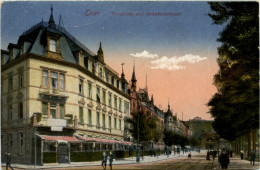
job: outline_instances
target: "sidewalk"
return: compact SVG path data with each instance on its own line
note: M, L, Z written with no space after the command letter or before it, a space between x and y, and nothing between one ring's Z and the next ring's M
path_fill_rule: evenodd
M101 165L101 159L100 161L90 162L72 162L69 164L65 164L51 163L45 164L42 166L36 166L36 168L34 168L34 165L28 165L16 164L12 164L13 169L14 168L25 169L43 169L62 168L83 167L90 166L97 166ZM181 157L187 157L187 156L189 152L185 153L175 154L175 156L173 152L168 158L167 155L161 155L157 157L149 156L145 156L140 158L140 164L143 163L155 162L164 160L176 158ZM113 161L113 165L128 164L138 164L136 161L136 157L129 157L131 158L127 158ZM192 152L192 155L200 154L198 152ZM5 167L5 164L2 164L2 167Z
M240 157L236 156L231 158L230 159L230 163L228 167L228 169L236 169L238 170L249 169L247 170L252 169L260 169L260 162L255 162L255 165L254 166L250 164L250 161L246 160L241 160ZM221 169L220 165L219 167L217 160L218 162L217 158L214 163L215 164L217 165L214 167L218 167L215 169Z

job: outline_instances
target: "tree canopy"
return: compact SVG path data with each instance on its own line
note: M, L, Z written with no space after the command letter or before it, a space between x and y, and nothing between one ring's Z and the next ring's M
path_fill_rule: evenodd
M164 133L164 141L166 145L170 146L174 145L178 145L182 147L183 148L187 145L191 144L190 143L189 139L183 135L181 135L177 133L171 131L165 130Z
M214 24L226 25L220 34L220 37L216 40L223 44L218 49L219 56L217 60L219 67L219 71L214 77L214 85L217 87L218 91L210 100L208 104L210 107L210 113L214 119L213 126L217 133L223 138L228 140L232 140L248 132L249 129L257 129L259 125L259 48L259 33L258 2L209 2L212 13L209 14Z
M130 127L129 131L135 140L138 140L138 134L139 136L139 141L143 142L147 142L154 141L155 143L158 142L161 137L160 127L158 126L157 122L157 118L151 115L151 113L142 111L140 111L136 113L132 113L132 118L127 121L130 123Z

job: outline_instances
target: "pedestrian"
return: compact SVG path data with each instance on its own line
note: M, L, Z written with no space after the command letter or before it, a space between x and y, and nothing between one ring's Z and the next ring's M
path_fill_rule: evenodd
M252 151L251 154L250 164L252 165L252 162L254 167L256 156L256 155L254 151Z
M243 157L244 153L242 149L240 152L241 160L243 160Z
M210 155L209 150L207 153L206 160L210 160Z
M109 161L110 170L112 170L112 169L113 155L111 151L110 150Z
M223 151L222 151L219 157L219 163L221 164L221 168L223 169L227 169L228 167L229 162L230 162L229 158L229 154L227 152Z
M213 160L215 160L217 153L217 151L213 151Z
M191 159L191 153L189 153L188 156L189 159Z
M8 170L8 166L9 167L13 170L13 168L11 166L11 155L8 151L8 154L7 152L5 153L6 159L6 170Z
M103 152L102 159L102 165L103 169L106 169L107 160L107 156L105 152Z
M231 149L230 154L231 159L232 158L233 152Z

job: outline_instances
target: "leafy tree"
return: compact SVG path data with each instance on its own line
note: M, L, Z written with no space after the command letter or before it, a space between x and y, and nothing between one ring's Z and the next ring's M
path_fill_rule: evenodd
M154 141L156 142L159 140L157 136L159 132L158 131L157 121L155 117L152 116L151 113L147 112L142 111L135 113L132 113L132 118L128 120L130 127L129 131L135 140L138 140L138 134L139 136L139 141L146 142Z
M201 145L201 141L196 138L197 137L193 137L191 138L190 139L190 145L193 147L199 147Z
M210 112L214 118L213 127L220 136L228 140L233 140L238 137L247 133L252 129L257 129L259 125L259 48L259 33L258 2L208 2L212 11L209 15L213 21L214 24L225 25L225 27L221 33L217 41L221 42L222 44L218 49L219 56L217 60L219 67L219 71L214 77L214 83L218 90L218 91L211 99L207 105L211 107Z
M190 142L188 138L175 132L170 131L166 130L164 132L164 141L166 145L170 146L175 145L180 145L183 149L187 144L188 146Z

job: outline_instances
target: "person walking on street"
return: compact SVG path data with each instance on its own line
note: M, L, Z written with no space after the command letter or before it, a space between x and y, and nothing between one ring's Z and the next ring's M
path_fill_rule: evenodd
M254 167L256 156L256 155L254 151L251 152L251 158L250 163L252 166L252 162Z
M110 170L112 170L112 169L113 155L111 151L110 150L109 161Z
M210 155L209 150L207 153L206 160L210 160Z
M229 154L223 151L220 155L219 158L219 163L221 164L221 168L223 169L227 169L228 167L229 162L230 164L229 155Z
M242 149L240 152L241 160L243 160L243 157L244 153Z
M13 170L13 168L11 166L11 155L8 151L8 154L7 152L5 153L6 159L6 170L8 170L8 166L9 167Z
M103 152L102 159L102 166L105 170L106 168L107 160L107 156L105 152Z

